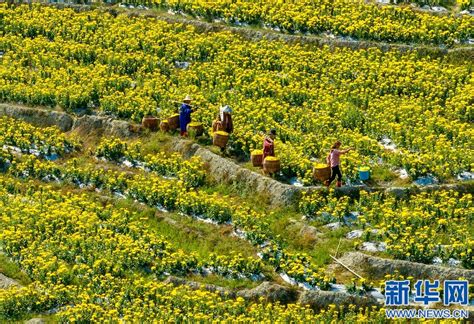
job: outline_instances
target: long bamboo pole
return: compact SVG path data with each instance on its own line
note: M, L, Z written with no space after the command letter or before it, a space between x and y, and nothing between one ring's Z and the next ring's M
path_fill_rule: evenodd
M183 102L173 100L170 102L181 104L183 104ZM194 106L196 105L186 104L193 108L200 108L196 106Z
M335 261L341 265L349 271L358 277L358 278L363 279L364 279L364 278L351 269L346 265L336 258L334 256L330 255L331 258Z

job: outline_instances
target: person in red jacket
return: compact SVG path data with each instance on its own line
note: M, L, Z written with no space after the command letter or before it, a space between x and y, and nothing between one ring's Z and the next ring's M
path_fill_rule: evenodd
M271 129L270 133L265 137L263 144L263 159L264 159L268 156L275 156L274 143L274 141L276 137L276 131L275 129Z

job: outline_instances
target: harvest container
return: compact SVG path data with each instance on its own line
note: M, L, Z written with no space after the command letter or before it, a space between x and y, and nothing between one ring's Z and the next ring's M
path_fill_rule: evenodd
M326 164L315 164L313 168L313 179L323 182L327 180L331 177L331 167Z
M359 168L359 177L361 181L365 181L369 179L370 177L370 168L366 166L363 166Z
M279 172L281 168L280 164L280 160L278 158L270 156L267 156L263 162L263 168L265 173L273 174Z
M202 123L196 122L192 122L187 125L187 132L189 133L194 132L195 134L195 136L199 136L203 135L204 129Z
M263 151L261 150L255 150L251 152L251 161L253 166L256 167L261 167L263 163Z
M229 134L226 132L222 131L218 131L214 133L213 138L213 144L216 146L223 148L226 146L229 138Z
M155 131L158 129L159 119L156 117L150 116L146 116L142 118L142 125L143 127L151 130L151 131Z
M172 130L174 130L178 128L179 126L179 113L168 118L169 129Z
M163 132L167 132L171 129L170 128L168 120L163 120L165 121L161 121L160 126L160 130Z

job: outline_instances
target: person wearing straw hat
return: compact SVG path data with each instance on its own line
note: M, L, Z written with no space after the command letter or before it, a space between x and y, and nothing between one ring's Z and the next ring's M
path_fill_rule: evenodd
M187 134L187 125L191 122L191 118L192 108L190 104L192 100L190 96L188 94L184 99L182 104L180 108L179 120L180 126L180 135L182 136L186 136Z
M227 105L220 107L220 120L222 124L223 131L227 132L229 134L233 132L233 124L231 115L232 111L232 109Z

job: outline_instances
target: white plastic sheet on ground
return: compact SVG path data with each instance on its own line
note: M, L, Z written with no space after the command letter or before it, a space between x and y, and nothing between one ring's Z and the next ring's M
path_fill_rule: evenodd
M292 185L296 187L303 187L303 183L296 177L293 177L289 179L290 186L291 185Z
M335 230L341 228L343 225L343 223L339 222L333 222L335 223L331 223L323 226L325 226L325 227L331 230Z
M381 252L386 251L386 243L382 242L363 242L361 248L361 250L371 252Z
M385 136L384 136L379 143L381 145L386 149L392 151L397 151L397 147L395 143L389 138Z
M399 176L399 178L405 180L403 179L408 179L409 177L407 170L403 168L396 170L396 172Z
M350 232L346 235L347 240L348 239L353 239L362 237L362 236L364 232L363 230L354 230Z
M474 180L474 172L470 172L466 171L461 173L457 176L457 178L458 180L463 181L470 180Z

